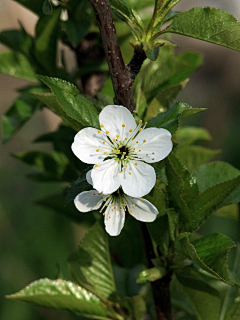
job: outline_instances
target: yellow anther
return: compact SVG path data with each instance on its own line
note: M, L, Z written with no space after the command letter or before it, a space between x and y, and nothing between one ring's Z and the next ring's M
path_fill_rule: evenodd
M103 141L103 144L105 144L105 141Z
M105 204L106 207L108 207L108 204Z
M138 151L141 152L141 150Z
M104 155L107 155L107 152L104 152Z
M119 171L119 173L122 173L122 171Z
M113 142L117 141L115 140L117 139L113 139Z
M117 140L119 137L119 135L116 135Z
M155 160L153 157L152 160Z
M99 149L96 149L96 152L99 152Z
M144 199L142 199L142 202L144 202Z
M129 158L129 156L126 156L126 158Z
M145 155L148 156L148 154Z
M132 132L134 130L130 129L129 128L129 132Z
M109 131L106 131L106 134L109 134Z
M122 146L121 144L118 148L118 149L122 148Z
M129 175L131 175L131 172L129 172Z
M98 133L102 132L100 131L102 130L98 130Z
M146 125L148 122L145 122Z
M100 210L99 213L102 213L102 210Z
M132 156L133 160L135 157L136 156Z
M114 210L116 210L117 209L115 205Z
M139 120L139 123L142 123L142 120Z
M136 150L135 147L134 150Z
M95 196L97 194L92 194Z
M132 205L133 209L135 206L136 205Z
M140 133L143 129L141 128L139 129Z
M102 128L105 126L102 124L99 126Z
M96 204L99 205L99 203Z
M125 139L126 140L127 140L126 136Z
M147 140L143 140L143 143L147 142L145 141Z
M138 141L135 142L138 143Z
M121 214L122 215L123 215L122 211Z
M132 210L129 210L129 213L132 213Z
M122 124L122 127L125 127L125 124Z
M125 165L123 166L127 168L127 165Z
M119 208L122 209L122 207Z
M109 216L108 218L110 219L112 217Z
M156 153L153 152L152 154L154 155Z
M114 206L114 204L111 204L111 206Z
M95 164L95 167L98 167L98 164Z
M139 164L135 163L136 166Z
M126 209L123 210L126 211Z
M103 216L105 216L105 213L103 213Z
M127 152L123 152L124 156L126 153Z
M133 140L134 140L134 138L130 139Z

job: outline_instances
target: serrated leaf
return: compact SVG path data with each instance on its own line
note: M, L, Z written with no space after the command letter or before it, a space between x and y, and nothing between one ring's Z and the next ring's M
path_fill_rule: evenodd
M44 0L42 8L44 14L47 15L51 15L52 13L52 3L51 5L50 0Z
M41 103L31 95L31 92L37 91L42 92L42 88L34 88L24 92L21 96L14 100L13 104L2 117L2 135L3 143L7 142L11 138L15 132L21 128L33 115L36 111L40 107Z
M166 176L162 171L155 167L154 170L155 168L156 177L162 182L166 185L168 185L168 181Z
M232 280L229 275L228 268L227 255L230 250L236 246L232 240L226 236L218 233L215 233L196 240L190 243L188 237L185 237L179 241L177 247L185 256L189 258L202 269L216 276L222 280L230 284L234 284Z
M80 95L78 89L74 85L70 83L60 79L43 76L38 76L38 78L46 84L51 90L56 97L58 102L69 117L74 119L79 122L83 125L92 127L99 128L98 112L95 108L92 103Z
M122 0L110 0L110 2L111 8L116 15L122 20L126 22L134 36L136 40L141 40L143 31L144 29L144 25L140 17L136 11L132 8L127 3Z
M151 127L164 128L168 129L168 125L175 123L176 123L179 118L183 118L186 116L196 113L204 111L206 109L198 108L193 108L187 104L181 102L177 102L174 106L167 111L163 113L158 114L155 118L153 118L148 122L147 127Z
M108 244L108 238L106 233L100 223L96 223L93 227L85 236L80 243L77 255L74 257L70 258L70 261L76 261L79 266L79 277L82 282L90 285L91 286L104 297L111 300L116 290L112 269L110 256Z
M186 126L179 128L176 134L177 141L182 145L190 145L199 140L201 140L210 141L212 138L208 130L204 128L198 127L193 127Z
M10 299L23 301L27 302L32 303L39 306L57 309L66 310L80 314L80 315L90 317L96 319L105 319L106 315L106 310L99 299L95 295L72 282L60 279L52 280L45 278L31 283L30 285L18 292L14 294L6 297Z
M48 196L44 198L39 199L34 202L38 205L44 206L46 208L53 210L59 214L63 215L72 221L81 225L81 226L92 227L96 220L93 214L91 213L82 213L77 210L73 203L69 203L66 207L64 201L64 196L61 192L60 194L56 194Z
M70 181L75 180L77 176L77 172L73 169L71 165L67 159L63 154L55 152L51 154L49 154L39 151L32 151L28 152L25 152L12 155L17 159L27 164L33 168L38 170L36 171L38 172L28 175L30 178L40 181Z
M5 52L0 53L0 72L14 77L26 80L32 82L37 83L39 82L35 75L35 71L34 70L28 61L24 56L23 54L9 51Z
M175 33L191 37L209 42L223 46L235 50L240 51L240 24L236 18L230 14L223 10L215 8L206 7L204 8L194 8L189 11L184 12L174 17L171 25L167 27L166 32Z
M77 132L83 128L82 124L70 117L66 113L58 102L56 96L52 93L45 93L41 94L35 94L33 95L37 98L48 107L55 113L58 115L59 115L66 125L68 125L76 131L78 131Z
M221 153L221 151L219 150L214 150L207 148L199 146L184 146L180 145L180 147L176 149L176 154L177 156L180 160L188 169L191 172L203 164L209 161L213 158Z

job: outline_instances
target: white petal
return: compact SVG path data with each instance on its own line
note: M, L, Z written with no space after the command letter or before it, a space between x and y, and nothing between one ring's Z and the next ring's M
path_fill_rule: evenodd
M127 199L127 205L129 213L135 218L140 221L145 222L151 222L155 220L158 214L158 211L156 207L151 203L147 200L140 198L134 198L126 197Z
M156 175L154 170L153 167L143 162L139 161L135 161L132 160L127 164L127 168L124 168L123 173L119 175L120 179L120 182L122 186L124 193L133 197L141 197L149 193L154 186L156 182Z
M138 157L149 163L157 162L162 160L168 156L172 149L171 133L167 130L162 128L147 128L140 132L134 140L132 147L135 147ZM138 143L135 142L138 141Z
M136 123L130 111L126 108L122 106L116 105L107 105L101 112L99 116L99 118L100 124L104 125L104 127L105 131L109 131L109 137L112 139L117 137L118 136L120 137L119 140L122 141L126 138L127 138L127 140L131 133L130 134L129 130L134 130L136 127Z
M115 210L113 206L109 206L105 212L105 218L104 220L105 224L105 228L109 235L114 236L115 236L119 235L124 225L125 217L125 212L122 210L120 210L120 205L116 203L114 203L114 205L116 208Z
M105 134L101 133L102 132L98 133L98 130L94 128L89 127L81 130L75 135L74 141L72 145L72 150L75 155L83 162L91 164L95 164L100 162L104 160L108 155L103 152L111 152L111 147L107 144L108 140ZM105 144L102 143L105 142Z
M118 189L120 185L119 176L119 165L117 161L113 159L110 159L100 163L96 168L95 165L91 172L91 176L93 183L93 187L100 192L102 192L105 194L110 194L117 190Z
M93 185L93 183L91 175L92 170L89 170L86 175L86 179L89 184Z
M99 208L100 208L102 200L102 195L99 195L97 191L96 190L93 190L89 191L85 191L77 195L74 200L74 203L77 209L82 212L86 212L98 209Z

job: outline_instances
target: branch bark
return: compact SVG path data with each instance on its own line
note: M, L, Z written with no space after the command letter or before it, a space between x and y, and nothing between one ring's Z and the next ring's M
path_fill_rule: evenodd
M137 73L140 71L141 66L143 62L146 58L145 51L138 51L135 49L134 55L129 65L125 65L123 59L115 29L114 23L110 6L109 0L89 0L92 5L95 12L101 35L104 49L107 60L112 81L115 95L114 103L124 106L132 112L133 112L134 108L134 104L132 87Z

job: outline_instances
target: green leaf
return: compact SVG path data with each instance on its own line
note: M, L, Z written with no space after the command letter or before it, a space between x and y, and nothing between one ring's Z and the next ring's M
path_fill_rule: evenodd
M0 53L0 72L11 76L26 80L32 82L37 83L39 82L35 75L35 71L34 70L26 58L20 53L13 52L9 51L5 52Z
M193 269L187 268L186 270L177 274L177 285L181 287L178 288L180 296L175 297L179 299L185 307L187 305L187 309L183 308L191 314L191 309L189 310L187 303L189 302L191 307L195 311L195 316L190 319L207 320L219 320L219 315L221 304L218 291L208 284L203 278L197 271ZM185 299L182 301L182 297Z
M186 126L179 128L176 134L177 141L182 145L180 146L186 145L190 145L199 140L211 141L213 139L212 138L208 130L204 128L198 127L193 127Z
M78 263L79 267L79 277L82 282L90 285L91 286L104 297L111 300L116 290L112 269L110 256L108 244L108 237L102 226L97 222L93 227L85 236L80 243L77 255L74 257L70 258L70 261L74 260Z
M155 167L154 170L155 168L156 177L162 182L166 185L168 185L168 181L166 176L162 171Z
M98 297L83 288L72 282L60 279L52 280L45 278L33 282L25 288L18 292L6 297L10 299L23 301L31 303L40 306L50 308L63 310L67 310L72 312L77 313L82 316L89 317L96 319L105 319L106 315L106 309L102 304Z
M69 203L66 207L64 201L64 196L61 192L60 194L56 194L45 197L46 198L39 199L34 202L38 205L44 206L46 208L53 210L59 214L63 215L72 221L81 225L89 228L93 226L93 225L96 221L94 214L90 213L82 213L78 211L73 203Z
M52 155L39 151L32 151L28 152L25 152L12 155L17 159L29 165L35 169L37 169L37 172L27 176L35 180L42 181L70 181L75 180L77 176L77 172L72 167L67 158L63 154L55 152L51 154Z
M234 242L226 236L218 233L215 233L196 240L191 243L187 237L182 238L177 245L178 250L191 260L201 268L206 271L210 273L224 281L230 284L234 284L232 280L229 275L227 256L229 251L236 246Z
M60 79L43 76L38 76L38 78L46 84L51 90L56 97L58 102L69 117L79 122L84 126L89 126L99 128L98 112L95 108L92 103L80 95L78 89L74 85L70 83Z
M11 49L15 51L19 51L20 47L21 49L22 41L22 32L19 30L5 30L0 33L0 42L5 45L9 47Z
M59 27L58 29L59 20L61 12L61 8L59 8L54 10L51 16L41 18L38 22L38 26L41 22L42 18L44 22L44 26L41 28L41 32L38 32L35 42L34 55L39 64L44 68L47 74L51 75L56 74L56 70L57 48L58 33Z
M185 103L178 102L171 108L167 111L163 113L158 114L156 117L152 119L148 122L147 127L167 128L171 133L174 133L169 130L171 124L176 123L178 119L183 118L186 116L201 112L205 110L204 108L193 108L187 104Z
M42 9L43 1L44 0L33 0L35 1L29 0L13 0L15 1L26 7L26 8L30 10L36 14L40 16L43 15Z
M170 26L163 32L168 32L175 33L195 38L201 40L220 45L235 50L240 51L240 24L236 18L223 10L215 8L206 7L204 8L194 8L189 11L180 14L174 17L172 22Z
M52 13L52 5L50 1L51 0L44 0L42 8L44 14L47 15L51 15Z
M126 300L128 301L128 305L130 308L132 312L133 316L135 320L144 320L145 318L146 313L147 309L146 307L146 303L144 300L140 295L138 295L131 297L127 297Z
M116 15L117 16L122 20L126 22L134 36L136 40L141 40L144 28L144 25L140 17L137 12L126 3L122 0L110 0L110 2L111 8Z
M188 169L191 172L197 168L201 165L209 161L213 158L221 153L221 151L219 150L214 150L206 148L199 146L185 146L179 145L181 146L177 148L176 153L177 156L180 160Z
M56 114L60 116L64 123L72 128L77 132L83 128L82 124L75 120L69 116L66 113L58 102L56 97L53 93L49 93L37 94L34 93L34 96L37 98L48 107Z
M3 143L7 142L11 138L15 132L21 128L33 115L39 108L41 105L41 103L31 95L31 92L40 92L43 90L40 88L33 88L24 92L21 96L14 100L13 104L2 117L2 135Z
M140 272L139 275L139 276L136 281L138 283L144 283L148 281L152 282L157 280L160 279L167 274L167 272L165 268L161 267L153 267L155 268L146 269Z
M200 191L203 192L209 188L217 184L220 184L231 179L239 177L240 171L229 164L224 162L213 162L202 166L195 170L193 174L198 178ZM228 204L237 203L240 201L240 186L234 190L229 195L223 202L220 206L224 206Z
M73 48L77 48L77 47L82 39L88 34L90 25L89 20L85 19L81 19L81 21L79 21L72 19L67 20L69 21L63 21L62 24L64 28L69 41L73 47Z
M67 194L65 202L65 204L67 204L75 199L75 197L85 189L89 184L86 179L85 177L79 177L69 188Z

